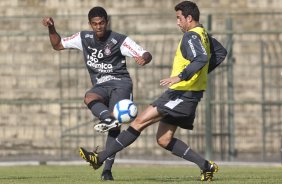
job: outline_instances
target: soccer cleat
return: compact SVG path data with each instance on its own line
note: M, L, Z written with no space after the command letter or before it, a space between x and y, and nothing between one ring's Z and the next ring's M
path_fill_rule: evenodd
M202 169L201 174L201 181L212 181L213 177L213 174L217 172L218 172L219 168L218 165L211 161L209 161L210 167L208 170L204 171Z
M101 175L101 180L114 180L113 175L112 177L112 172L109 170L104 170Z
M85 160L90 163L90 167L91 165L95 171L96 170L102 166L103 165L99 163L98 155L96 151L90 152L86 151L84 148L80 147L79 153L80 151L80 156Z
M118 121L114 119L109 118L107 119L106 119L100 122L94 126L94 129L99 132L102 133L108 132L111 129L119 128L121 125Z

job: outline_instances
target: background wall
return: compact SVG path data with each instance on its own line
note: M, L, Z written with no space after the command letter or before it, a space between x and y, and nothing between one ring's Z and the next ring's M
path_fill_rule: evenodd
M154 58L153 65L148 67L144 71L133 65L130 71L135 82L135 90L136 98L140 103L140 109L155 98L164 90L157 86L158 80L169 75L171 62L181 34L176 25L174 6L181 1L153 0L59 0L0 0L0 7L0 118L0 160L37 159L61 159L62 147L67 147L68 154L75 158L75 147L80 144L92 147L94 141L104 141L104 136L95 134L87 122L93 118L83 104L83 96L85 91L89 86L88 75L81 64L82 57L80 53L66 51L56 52L50 46L47 29L41 25L42 16L53 16L58 30L63 35L69 35L88 28L87 13L92 6L104 6L111 16L111 26L115 31L127 34L153 52ZM231 17L233 24L232 52L233 51L234 98L237 102L234 108L234 128L236 155L237 160L256 158L273 161L280 159L281 125L281 71L280 57L281 53L281 19L282 1L276 0L215 0L207 1L196 1L202 13L202 22L206 25L208 21L208 14L212 15L211 32L227 46L227 20ZM220 159L227 159L228 149L219 145L228 145L228 136L224 136L224 131L229 128L225 125L220 128L215 126L213 130L215 154ZM199 137L196 141L187 136L187 132L178 132L201 152L205 151L204 136L204 117L199 117L199 130L194 133L188 133ZM266 64L274 64L265 78L274 80L266 81L268 92L262 88L263 81L261 60L265 58ZM73 136L65 138L62 133L67 128L81 126ZM135 149L120 154L129 155L137 149L142 150L145 135L136 145ZM274 109L261 105L262 98L278 104ZM149 140L154 140L155 129L145 132ZM270 44L264 48L269 56L262 56L262 46L265 42ZM263 121L262 114L268 111L272 113ZM89 135L82 138L72 139L81 134ZM228 94L218 91L224 98ZM215 120L226 123L224 118ZM219 156L222 149L226 154ZM222 139L217 139L219 131ZM159 155L164 152L156 149ZM199 107L199 116L203 114ZM218 89L226 89L225 85ZM274 122L269 126L266 122ZM263 148L268 152L262 153ZM223 106L224 113L227 107ZM151 148L157 147L154 143ZM144 86L149 87L143 91ZM273 118L266 121L269 116ZM69 66L73 64L79 67Z

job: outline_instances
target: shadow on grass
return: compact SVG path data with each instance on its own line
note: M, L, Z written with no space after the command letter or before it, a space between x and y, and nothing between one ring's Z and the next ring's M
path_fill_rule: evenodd
M34 178L32 177L18 176L10 176L8 177L0 177L0 181L3 180L12 180L10 179L15 180L22 180Z
M51 178L55 179L58 178L62 178L62 176L8 176L4 177L0 177L0 181L3 180L12 180L10 179L15 180L24 180L37 178L41 179L39 178Z
M178 182L186 182L190 181L191 182L196 181L200 181L200 178L198 177L186 177L188 176L184 177L182 177L176 176L178 177L150 177L142 178L138 178L132 179L134 178L123 179L125 178L121 179L117 179L117 181L119 181L130 182L130 181L134 183L135 180L137 182L142 180L143 181L152 181L165 183Z

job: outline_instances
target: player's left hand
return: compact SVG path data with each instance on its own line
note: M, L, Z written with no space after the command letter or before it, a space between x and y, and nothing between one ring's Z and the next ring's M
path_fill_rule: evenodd
M52 26L54 26L54 21L52 17L44 17L42 21L42 24L47 27Z
M137 64L143 66L147 64L147 63L141 56L138 56L134 57L134 58Z
M175 77L172 77L160 80L160 85L163 86L170 86L181 81L181 79L177 76L173 76Z
M137 64L141 65L142 66L143 66L151 62L152 58L152 55L148 52L144 52L142 56L135 56L134 58Z

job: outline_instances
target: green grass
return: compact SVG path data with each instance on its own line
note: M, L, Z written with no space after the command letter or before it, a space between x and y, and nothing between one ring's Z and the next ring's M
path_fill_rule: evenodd
M45 166L10 166L0 167L0 184L71 184L106 183L100 180L101 169L95 172L88 165L62 166L54 166L47 165ZM164 184L162 183L173 184L202 183L199 179L199 169L195 166L185 166L145 165L120 165L116 164L113 170L115 181L107 183L124 184L148 184L152 183L157 184ZM264 167L260 166L256 167L236 166L221 166L219 172L215 175L213 183L218 183L225 184L234 183L238 184L245 183L249 184L268 183L266 184L275 183L282 183L282 167Z

